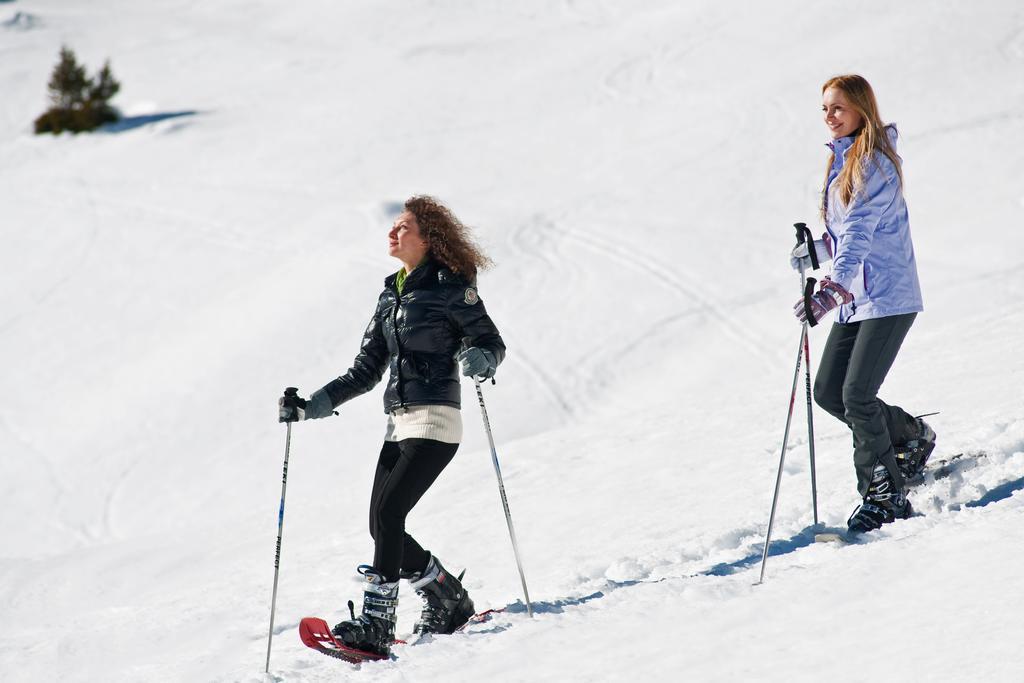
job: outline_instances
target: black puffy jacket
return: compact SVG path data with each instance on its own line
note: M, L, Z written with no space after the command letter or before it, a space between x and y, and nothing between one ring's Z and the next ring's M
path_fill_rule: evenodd
M467 346L476 346L490 351L500 365L505 355L505 345L472 284L431 258L416 268L407 276L400 296L395 283L396 275L388 276L352 367L343 375L331 381L324 388L335 407L356 396L369 391L381 380L385 367L391 371L384 397L385 413L401 407L426 404L460 407L461 388L458 363L455 357L467 337Z

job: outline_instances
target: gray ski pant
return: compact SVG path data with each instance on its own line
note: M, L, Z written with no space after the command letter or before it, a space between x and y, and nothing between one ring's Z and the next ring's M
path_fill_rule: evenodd
M876 396L917 314L910 313L844 324L836 323L831 329L815 380L814 397L819 406L848 425L853 434L854 462L860 495L866 495L874 466L880 462L886 466L897 486L901 487L905 484L896 462L893 446L903 444L917 437L917 421L901 408L889 405Z

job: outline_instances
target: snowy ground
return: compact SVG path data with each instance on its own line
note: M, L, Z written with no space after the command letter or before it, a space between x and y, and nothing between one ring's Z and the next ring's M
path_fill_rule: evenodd
M6 681L261 681L263 677L284 438L274 404L284 385L313 390L348 367L384 276L395 269L384 248L393 205L413 193L436 193L473 226L499 266L482 278L481 292L509 345L509 356L487 398L537 616L526 618L479 416L466 400L467 440L453 464L410 517L410 529L451 568L468 567L467 584L479 608L514 605L505 615L469 633L397 650L398 660L352 668L302 647L295 627L306 614L338 619L359 588L353 569L371 556L364 520L373 465L383 432L379 390L343 408L339 417L294 428L272 674L278 681L663 680L1021 680L1021 545L1024 516L1024 306L1024 150L1024 8L1018 2L682 3L522 2L244 2L20 0L0 3L0 485L4 542L0 560L0 676ZM798 411L765 585L755 587L799 331L789 312L799 284L785 262L795 220L813 223L825 155L818 88L827 77L847 70L866 74L878 92L884 117L898 124L925 306L882 393L913 412L934 411L941 453L988 453L911 497L922 514L851 547L812 544L807 455ZM45 107L45 81L64 42L94 71L111 58L126 122L94 136L33 137L30 122ZM856 503L848 433L817 412L819 505L825 525L841 526ZM406 590L398 630L411 630L418 601ZM826 331L813 332L812 351L820 351Z

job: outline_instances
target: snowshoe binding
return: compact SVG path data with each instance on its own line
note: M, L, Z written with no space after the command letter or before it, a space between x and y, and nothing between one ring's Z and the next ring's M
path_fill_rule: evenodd
M449 574L436 557L431 556L426 568L420 572L405 574L402 578L407 578L414 589L425 603L419 619L414 627L414 634L451 634L465 625L474 614L474 604L461 582L462 574L456 577Z
M349 648L384 657L390 656L390 648L395 639L395 628L397 621L396 609L398 602L398 582L386 582L383 576L370 565L361 565L357 570L367 579L364 591L362 613L357 617L354 612L353 602L349 601L351 619L337 624L331 631L335 638Z
M922 475L926 467L929 458L935 447L936 441L936 435L933 429L919 417L916 421L918 428L918 436L905 444L894 447L896 462L905 480L909 482L914 481Z
M886 466L878 463L874 468L870 485L861 505L856 509L848 520L848 534L856 534L874 530L897 519L905 519L911 516L913 509L906 495L906 488L898 490Z

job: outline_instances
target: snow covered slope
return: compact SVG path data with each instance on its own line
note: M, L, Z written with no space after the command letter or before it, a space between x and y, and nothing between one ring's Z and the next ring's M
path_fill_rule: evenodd
M348 367L384 276L396 269L384 246L395 203L414 193L435 193L472 226L499 266L481 279L481 293L509 345L509 356L487 398L537 617L526 618L479 416L466 386L466 440L457 458L409 518L410 529L451 568L468 567L467 584L479 607L516 606L485 629L398 650L398 660L351 669L301 646L296 623L308 614L337 619L360 590L353 568L371 557L364 512L383 427L379 391L344 406L339 417L294 427L272 675L285 681L654 680L862 680L866 671L895 680L1021 680L1022 526L1024 519L1024 306L1024 8L1017 2L886 3L550 2L246 2L20 0L0 3L0 484L4 544L0 556L0 672L5 681L262 681L284 438L274 403L285 385L312 391ZM815 225L825 139L818 88L827 77L862 72L875 86L885 119L898 123L925 307L883 389L883 397L916 412L934 411L941 454L985 451L949 478L925 483L911 498L923 515L887 528L871 543L843 548L812 544L806 438L791 439L767 582L755 587L799 331L789 311L799 286L786 261L795 220ZM63 43L94 71L110 57L127 121L93 136L34 137L30 122L45 107L45 83ZM847 431L817 412L819 504L826 525L842 525L857 502ZM411 630L418 602L406 589L398 630Z

